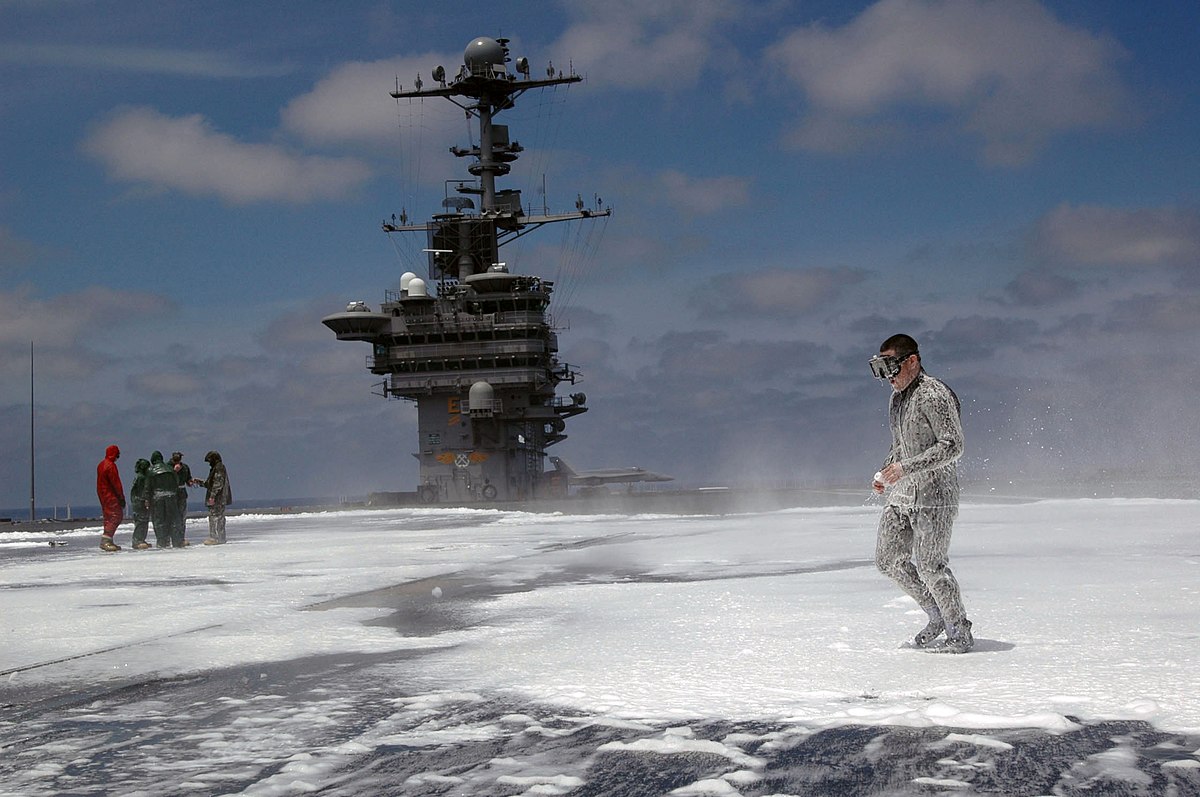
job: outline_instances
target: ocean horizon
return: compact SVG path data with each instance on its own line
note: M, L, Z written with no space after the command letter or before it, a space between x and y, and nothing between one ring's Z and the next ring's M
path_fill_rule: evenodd
M230 507L237 510L252 509L331 506L365 501L365 496L332 496L330 497L309 497L236 500ZM80 504L36 505L34 511L34 520L59 520L101 518L102 514L99 503ZM30 520L30 511L28 505L18 508L0 508L0 521L26 522ZM205 512L205 506L202 499L193 499L188 501L188 512ZM126 509L126 521L132 514Z

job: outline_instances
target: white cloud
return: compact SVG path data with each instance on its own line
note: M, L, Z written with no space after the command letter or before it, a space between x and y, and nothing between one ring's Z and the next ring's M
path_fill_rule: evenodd
M143 184L153 188L172 189L199 196L214 196L235 204L274 201L303 202L344 196L371 177L369 166L356 159L302 155L272 144L245 143L218 131L200 114L173 118L149 108L125 109L95 128L84 143L84 151L101 161L114 179Z
M1105 329L1128 332L1147 333L1167 339L1192 341L1191 335L1200 330L1200 292L1186 292L1169 295L1141 295L1114 302L1112 310L1105 324Z
M366 457L346 471L347 480L360 479L365 491L407 483L415 476L415 463L395 462L395 446L415 434L415 411L372 395L373 376L363 368L366 344L341 344L320 323L320 301L277 315L175 305L156 295L94 288L44 299L28 291L0 292L0 438L7 446L27 446L30 339L35 339L39 495L95 497L86 485L106 444L117 442L125 453L124 467L153 450L190 452L194 469L201 452L213 448L245 462L270 450L287 461L325 462L331 449L333 458ZM322 467L316 473L246 488L253 492L320 482ZM398 424L397 434L378 434ZM21 474L15 467L5 477Z
M35 297L26 289L0 292L0 345L27 342L31 339L44 339L69 343L86 336L98 325L138 315L165 312L172 306L169 300L154 294L116 290L97 286L77 292L43 299Z
M164 370L142 373L131 376L129 383L130 390L138 395L157 398L187 397L200 392L204 387L204 382L194 374L177 371Z
M668 202L683 211L700 215L709 215L729 207L747 204L750 179L736 176L721 176L706 178L698 178L673 170L663 171L659 176L660 187Z
M728 0L671 0L649 3L632 0L612 0L599 4L573 4L568 7L584 19L569 28L553 47L555 68L566 72L569 60L581 72L609 87L638 88L691 86L698 82L705 68L717 60L726 49L719 44L722 27L733 23L750 13L744 5Z
M92 70L104 70L193 77L234 78L278 77L294 70L289 65L264 65L248 63L238 56L226 53L175 49L136 47L88 46L7 42L0 49L0 63L23 65L74 67Z
M845 148L846 131L895 121L897 112L908 109L941 111L968 132L983 139L986 157L992 162L1017 163L1027 160L1052 136L1070 130L1110 124L1120 117L1126 94L1113 66L1125 53L1114 40L1064 25L1034 0L881 0L843 27L832 29L816 24L793 31L768 51L768 60L804 91L812 107L792 143L812 149Z
M1042 269L1028 269L1021 272L1003 288L1009 302L1017 306L1030 306L1039 307L1054 304L1076 296L1081 292L1079 283L1067 277Z
M806 150L828 154L845 154L861 151L895 135L897 131L897 125L891 121L876 120L869 124L839 115L825 113L809 116L794 130L789 132L785 143Z
M452 55L428 53L409 57L343 64L334 69L308 92L291 100L281 113L283 128L313 143L352 143L387 144L396 142L398 121L397 101L389 96L399 79L403 90L413 90L418 75L426 89L436 86L431 76L434 67L442 64L448 75L455 75L462 62L461 54ZM421 101L431 112L425 120L439 126L457 120L461 126L462 114L441 97ZM439 129L423 132L444 151L447 137ZM401 100L402 106L409 104L410 100Z
M700 308L706 316L790 317L796 314L827 307L839 297L847 287L860 283L866 278L866 273L858 269L814 267L802 269L772 268L751 272L722 274L711 279L692 296L692 304Z
M27 289L0 292L0 380L6 388L26 381L31 340L35 345L38 376L65 378L78 385L81 378L89 377L102 367L109 357L98 338L118 327L141 318L150 318L166 314L173 307L169 300L154 294L115 290L103 287L92 287L81 291L44 298L37 297Z
M1123 209L1094 206L1076 206L1065 204L1056 208L1040 220L1036 227L1034 245L1037 252L1048 261L1079 265L1114 266L1200 265L1200 211L1168 207L1163 208Z

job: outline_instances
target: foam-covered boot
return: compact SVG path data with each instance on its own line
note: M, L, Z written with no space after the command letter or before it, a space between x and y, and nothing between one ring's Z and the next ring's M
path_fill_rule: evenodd
M941 635L946 628L944 621L938 609L936 607L926 610L930 618L928 624L914 638L914 645L919 648L923 648L927 647L936 639Z
M100 550L107 552L113 552L121 550L120 546L116 545L111 537L102 537L100 544Z
M973 648L975 643L972 632L972 625L970 621L964 619L960 624L947 626L946 631L947 636L944 642L932 649L934 652L943 653L959 654L968 652Z

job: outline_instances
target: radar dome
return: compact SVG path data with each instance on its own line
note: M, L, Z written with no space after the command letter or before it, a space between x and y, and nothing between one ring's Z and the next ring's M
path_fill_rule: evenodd
M411 281L417 278L416 274L410 271L406 271L401 275L400 282L400 288L401 292L407 292L410 288Z
M472 418L489 418L494 416L496 406L494 389L488 382L481 380L472 384L469 390L469 412Z
M411 297L425 297L428 295L425 281L415 276L409 283L408 290L408 295Z
M469 402L471 407L485 406L485 402L490 403L494 398L494 389L488 382L480 380L472 384L469 390Z
M479 71L487 71L487 67L494 65L502 65L506 62L504 48L496 40L485 37L479 37L472 41L467 47L464 53L464 62L472 73Z

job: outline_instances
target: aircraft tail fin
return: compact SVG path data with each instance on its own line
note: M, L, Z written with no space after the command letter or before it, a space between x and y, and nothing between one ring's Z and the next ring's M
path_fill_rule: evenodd
M549 458L557 471L564 473L569 476L576 476L577 474L575 470L563 459L557 456L552 456Z

